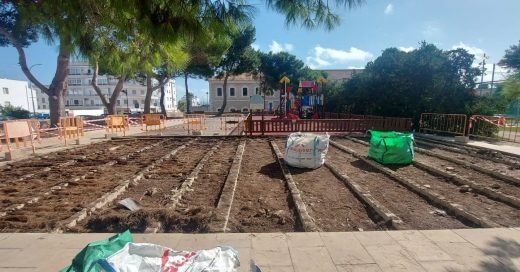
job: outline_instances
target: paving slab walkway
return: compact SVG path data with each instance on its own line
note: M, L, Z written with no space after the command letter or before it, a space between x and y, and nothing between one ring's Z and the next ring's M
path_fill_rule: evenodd
M134 234L135 241L155 243L181 250L193 250L211 248L220 245L229 245L238 250L242 264L239 271L250 271L249 266L251 258L264 271L446 271L520 271L520 228L503 228L499 229L482 229L407 231L345 232L329 233L325 232L297 233L175 234ZM55 234L33 233L0 233L0 271L56 271L69 264L73 257L89 242L107 238L113 234Z

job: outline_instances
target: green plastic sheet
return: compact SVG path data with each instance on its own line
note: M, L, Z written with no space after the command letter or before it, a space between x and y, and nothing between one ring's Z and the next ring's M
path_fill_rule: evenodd
M412 163L414 158L413 141L413 134L409 133L391 132L385 132L370 130L371 137L368 156L380 163L385 165L392 164L408 164Z
M101 271L101 267L97 260L103 260L123 248L128 242L133 242L133 238L129 230L124 232L113 236L105 240L98 241L90 243L79 253L75 256L70 266L65 268L60 271L62 272L96 272Z

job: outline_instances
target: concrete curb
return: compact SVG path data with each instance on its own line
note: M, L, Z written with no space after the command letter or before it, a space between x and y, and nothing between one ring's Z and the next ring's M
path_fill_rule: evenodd
M110 202L114 200L128 188L129 184L133 182L137 182L143 178L144 174L154 169L158 165L162 163L173 156L179 151L187 147L192 141L178 147L169 153L156 160L141 170L135 175L131 178L124 181L119 185L112 190L88 205L83 209L72 216L63 221L67 222L63 224L66 228L70 228L76 226L78 222L86 218L92 212L103 207ZM52 232L62 232L63 227L59 227Z
M389 176L409 189L427 200L431 203L443 208L458 217L470 222L475 225L483 227L500 227L499 224L478 217L463 209L461 205L449 201L443 196L437 193L431 191L427 188L411 180L402 176L396 172L380 165L379 164L360 155L355 151L333 141L330 141L331 144L341 150L350 154L366 163L376 169Z
M217 205L216 212L216 219L211 224L209 229L213 232L225 232L229 229L227 227L236 189L238 181L242 159L246 144L244 139L238 146L231 166L228 173L222 192Z
M378 201L368 192L355 182L343 172L328 162L325 162L325 166L330 169L332 173L346 185L358 198L372 209L382 218L385 224L392 226L395 230L405 229L402 225L403 221L396 215Z
M270 141L270 144L275 155L279 165L283 173L286 182L289 189L291 193L291 196L296 207L296 210L304 231L311 232L320 231L313 218L309 215L304 202L303 202L301 194L290 172L290 171L283 158L283 155L274 141Z

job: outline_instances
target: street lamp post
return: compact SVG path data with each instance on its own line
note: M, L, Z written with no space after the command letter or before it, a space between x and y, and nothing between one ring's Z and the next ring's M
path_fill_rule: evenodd
M35 108L34 95L32 87L32 82L33 81L29 80L29 86L31 94L31 98L33 111L33 115L35 115ZM35 64L31 66L30 65L29 71L36 66L40 66L43 64Z

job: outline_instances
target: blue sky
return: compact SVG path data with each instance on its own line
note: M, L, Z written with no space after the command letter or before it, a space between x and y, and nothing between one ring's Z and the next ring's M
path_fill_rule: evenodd
M266 8L262 1L253 1L259 10L255 13L254 24L257 30L257 37L254 46L262 51L287 51L294 54L311 67L324 69L361 68L369 61L377 58L386 47L397 47L406 50L414 49L422 39L432 43L443 49L462 47L477 55L485 53L490 56L489 63L498 62L507 48L520 40L519 0L396 0L392 1L378 0L366 0L365 4L350 10L337 8L342 18L342 24L334 30L328 32L322 29L307 30L297 26L285 27L283 16ZM44 65L35 67L33 71L40 80L46 84L50 82L55 72L57 50L55 46L48 45L43 41L29 47L26 51L29 65L39 63ZM0 77L26 80L17 64L18 60L16 50L11 48L0 48ZM208 86L205 80L189 80L190 88L204 103ZM184 80L177 80L178 97L182 97L184 90ZM500 78L505 72L499 69L496 76Z

